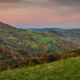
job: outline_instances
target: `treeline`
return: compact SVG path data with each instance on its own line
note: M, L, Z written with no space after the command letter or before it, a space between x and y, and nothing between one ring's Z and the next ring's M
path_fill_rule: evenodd
M9 65L7 63L7 66L1 65L0 66L0 71L7 70L11 70L16 68L29 67L42 64L47 63L53 62L56 61L60 61L66 59L72 58L75 57L80 56L80 48L76 48L78 49L75 49L71 51L66 52L62 54L61 52L61 54L57 54L56 52L56 54L52 53L41 56L37 58L30 59L26 59L22 58L18 63L14 63L15 64ZM15 61L17 62L17 60ZM14 61L13 60L13 62L14 62Z

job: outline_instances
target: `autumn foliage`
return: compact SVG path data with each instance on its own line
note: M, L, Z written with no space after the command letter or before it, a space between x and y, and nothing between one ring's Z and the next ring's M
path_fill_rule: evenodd
M63 54L56 54L54 53L43 55L39 57L31 59L23 59L25 58L22 59L17 63L14 63L16 61L17 61L19 60L14 60L16 59L12 60L13 62L11 63L13 63L15 64L13 64L5 66L4 65L0 65L1 70L0 71L7 70L15 69L16 68L27 67L31 67L36 65L40 65L46 63L48 63L61 60L67 59L75 57L80 56L80 48L70 51L67 52ZM0 49L0 54L2 54L5 55L3 54L7 55L11 54L8 50L1 48ZM27 53L29 52L22 50L21 49L22 52ZM17 52L16 54L18 54ZM5 50L5 51L4 52L4 50ZM10 61L10 60L9 59L9 61Z

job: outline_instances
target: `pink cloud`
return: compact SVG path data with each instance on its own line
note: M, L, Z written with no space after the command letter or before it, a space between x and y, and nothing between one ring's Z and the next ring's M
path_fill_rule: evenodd
M0 21L3 22L13 25L17 25L16 26L20 25L24 26L22 25L51 25L55 26L53 25L64 26L80 26L80 13L79 8L75 9L77 8L64 6L62 8L62 6L57 4L55 8L54 6L56 5L53 6L48 4L44 6L46 7L39 6L35 6L29 5L26 6L26 4L20 5L14 4L16 5L12 4L8 4L10 5L6 4L6 5L7 9L2 9L5 8L4 7L3 3L2 6L3 8L1 9L0 10ZM15 6L10 6L13 5ZM8 5L8 8L7 6Z

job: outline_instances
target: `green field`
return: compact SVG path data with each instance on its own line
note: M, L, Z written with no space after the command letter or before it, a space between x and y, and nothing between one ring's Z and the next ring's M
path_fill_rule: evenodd
M32 35L37 34L32 32L33 31L28 31L27 34Z
M36 34L32 36L33 38L42 37L44 37L40 34Z
M26 68L17 69L10 71L5 71L0 73L0 80L80 80L80 57L76 57L78 58L67 59L69 60L59 61L55 62L41 65L36 66L27 68L25 67Z
M51 38L47 37L49 38L44 38L41 40L38 41L41 43L49 43L51 41L56 40L53 38Z

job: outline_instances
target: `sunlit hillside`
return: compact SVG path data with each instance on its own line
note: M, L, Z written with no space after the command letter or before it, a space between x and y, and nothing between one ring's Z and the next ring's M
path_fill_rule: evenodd
M59 61L51 63L40 65L33 67L17 69L10 71L5 71L0 73L0 80L80 80L80 57L75 57L77 58L74 58L62 61Z

